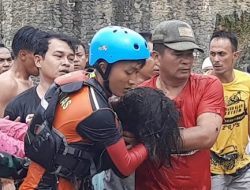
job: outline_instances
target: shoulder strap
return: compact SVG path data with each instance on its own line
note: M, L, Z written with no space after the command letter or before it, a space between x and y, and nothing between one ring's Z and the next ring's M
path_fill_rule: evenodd
M44 114L45 118L44 119L48 121L50 127L51 126L52 126L56 109L58 101L63 97L64 97L68 94L79 91L79 90L83 88L83 86L89 86L94 88L99 92L100 90L97 85L92 82L93 79L87 79L83 81L82 81L67 83L63 85L54 84L51 89L47 92L45 96L45 100L47 101L47 107L45 110Z
M65 85L60 86L56 84L57 88L51 91L51 90L46 93L45 98L48 103L48 107L45 110L44 115L46 120L48 121L50 127L51 126L52 126L57 105L57 104L60 99L61 98L70 93L76 92L80 90L84 85L86 83L80 82L76 82L64 84Z
M80 81L74 80L72 78L72 81L68 80L64 83L56 84L58 83L53 83L50 87L48 91L46 93L40 104L32 121L31 125L42 124L46 119L49 127L52 128L52 126L56 109L58 101L67 94L79 91L83 86L88 86L94 88L96 92L97 92L105 98L106 98L105 92L103 90L99 84L95 79L87 78L83 79L82 77ZM78 77L75 77L79 79L79 76L82 76L83 73L78 73ZM31 129L33 128L32 126Z

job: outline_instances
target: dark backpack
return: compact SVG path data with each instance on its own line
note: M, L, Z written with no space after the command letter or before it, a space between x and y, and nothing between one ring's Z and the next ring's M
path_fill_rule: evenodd
M85 80L74 82L75 81L65 84L57 84L55 83L50 87L38 108L25 137L25 150L26 156L46 169L46 172L60 176L61 176L70 180L78 179L82 179L89 175L93 176L96 172L96 168L95 164L93 160L94 157L93 146L92 144L68 144L65 139L64 135L54 128L53 125L54 116L58 102L67 96L67 94L79 91L81 89L85 86L90 86L95 88L92 79Z

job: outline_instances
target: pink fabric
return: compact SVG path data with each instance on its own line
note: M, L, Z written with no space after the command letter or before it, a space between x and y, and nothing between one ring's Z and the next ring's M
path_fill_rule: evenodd
M28 128L28 125L24 123L16 122L4 119L0 119L0 150L1 152L5 152L15 156L23 158L25 156L24 149L24 139L26 132Z

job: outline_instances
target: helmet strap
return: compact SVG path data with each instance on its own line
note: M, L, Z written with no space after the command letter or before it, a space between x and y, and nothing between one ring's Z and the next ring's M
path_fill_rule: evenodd
M109 87L109 80L104 80L104 88L106 92L108 95L108 96L112 96L112 93Z
M105 90L108 94L109 96L109 94L112 95L112 93L109 87L109 75L111 71L112 65L113 64L107 64L107 66L105 72L103 72L99 65L99 63L96 68L98 72L99 72L103 79L104 83L104 88Z

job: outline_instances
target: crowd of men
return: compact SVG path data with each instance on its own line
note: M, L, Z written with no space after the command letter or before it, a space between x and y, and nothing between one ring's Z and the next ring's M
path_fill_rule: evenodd
M239 57L238 40L235 33L226 31L216 31L212 34L209 44L209 55L202 67L204 74L191 73L195 51L204 52L197 44L193 30L188 23L178 20L168 20L158 24L152 34L148 32L138 33L125 27L113 26L104 27L95 33L88 48L79 40L60 33L46 32L30 26L23 27L17 31L13 38L11 50L1 44L0 51L0 133L0 171L2 190L18 188L22 190L37 189L63 189L67 190L84 189L102 190L106 189L153 190L203 190L250 189L250 156L246 151L250 128L250 74L235 69L235 64ZM39 84L32 83L31 76L39 77ZM54 159L51 167L46 159L50 157ZM14 164L7 176L10 161ZM64 150L58 139L63 139ZM18 170L14 163L24 163L18 165ZM158 100L152 99L154 95ZM43 129L50 130L45 133ZM54 142L55 146L49 146ZM17 177L21 172L22 176Z

